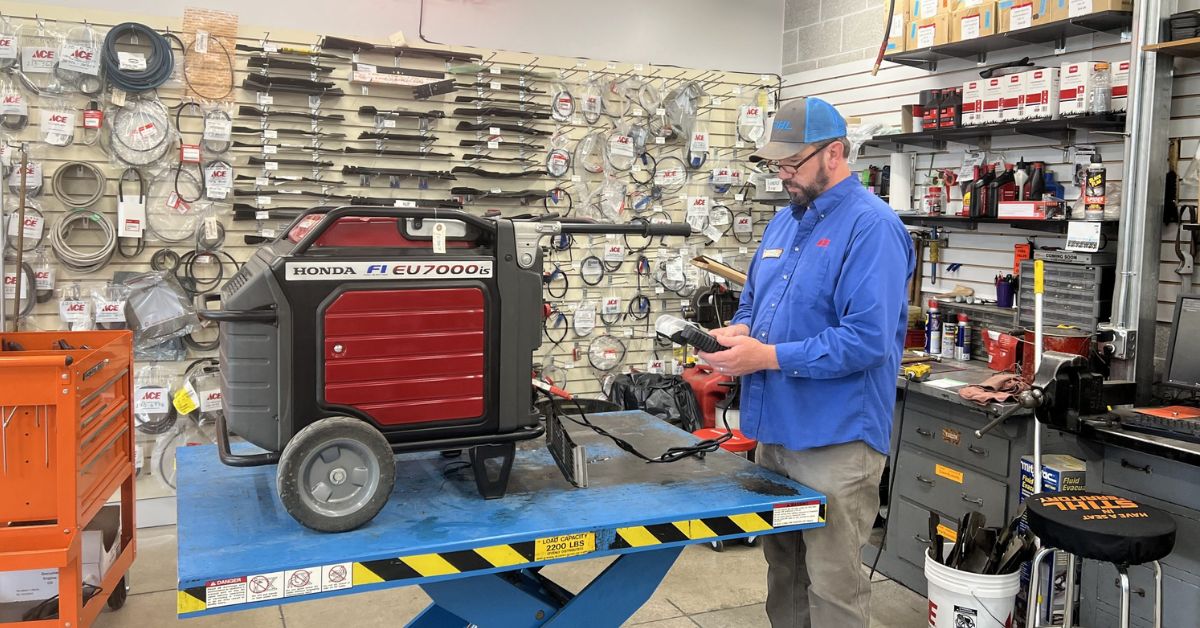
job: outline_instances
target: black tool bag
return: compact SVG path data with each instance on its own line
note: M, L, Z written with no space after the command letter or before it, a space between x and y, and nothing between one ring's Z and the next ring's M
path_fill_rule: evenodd
M609 400L621 405L623 410L641 410L680 427L690 433L702 427L702 415L699 404L692 389L681 376L650 373L635 373L617 376L612 383L609 395Z

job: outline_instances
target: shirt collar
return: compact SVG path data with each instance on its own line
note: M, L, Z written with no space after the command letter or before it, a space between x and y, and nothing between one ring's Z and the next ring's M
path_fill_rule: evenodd
M806 207L802 207L792 204L791 209L794 216L798 219L802 217L809 208L816 209L819 215L823 216L827 215L840 205L845 198L860 184L852 172L841 181L835 184L815 199Z

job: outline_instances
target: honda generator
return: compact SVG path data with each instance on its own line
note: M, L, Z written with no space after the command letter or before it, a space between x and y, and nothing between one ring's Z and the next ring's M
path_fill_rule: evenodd
M478 217L461 211L347 206L313 208L297 218L276 240L264 246L221 288L219 309L204 309L202 317L219 322L223 415L218 424L218 452L223 463L233 466L278 464L276 489L287 511L304 526L321 531L351 530L372 519L387 501L395 479L394 453L423 450L468 450L478 489L485 499L503 496L517 443L544 434L532 402L533 352L541 345L543 301L542 237L560 234L631 234L647 236L690 235L688 224L633 223L624 225ZM233 453L229 445L230 431L263 449L266 453Z

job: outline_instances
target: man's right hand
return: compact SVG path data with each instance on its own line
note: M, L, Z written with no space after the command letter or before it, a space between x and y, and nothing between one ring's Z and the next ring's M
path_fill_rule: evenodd
M710 334L715 337L748 336L750 332L749 326L745 324L736 324L711 330Z

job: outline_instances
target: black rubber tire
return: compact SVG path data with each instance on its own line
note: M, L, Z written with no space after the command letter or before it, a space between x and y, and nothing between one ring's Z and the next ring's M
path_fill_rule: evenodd
M713 551L720 553L720 552L724 552L726 548L724 540L717 540L715 541L711 541L709 544Z
M106 603L109 608L114 611L121 609L125 604L128 594L127 580L127 575L118 581L114 590L109 596Z
M282 503L289 514L305 527L321 532L342 532L357 528L373 519L387 502L393 487L395 478L395 457L385 437L374 427L359 419L347 417L331 417L316 421L298 432L283 449L277 472L277 490ZM364 445L375 458L379 467L379 478L374 492L361 507L352 513L340 516L332 516L312 510L299 496L300 466L307 456L335 439L349 439Z

